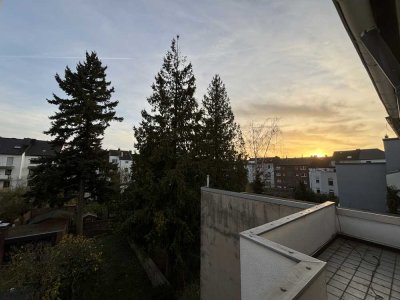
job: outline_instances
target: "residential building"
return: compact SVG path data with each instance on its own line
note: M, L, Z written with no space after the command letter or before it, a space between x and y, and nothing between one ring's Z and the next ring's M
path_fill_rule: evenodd
M400 138L386 138L383 140L386 158L386 176L387 186L390 186L400 190Z
M332 157L333 167L337 163L386 163L385 156L385 152L379 149L375 148L373 149L360 149L341 151L335 151Z
M309 169L309 186L311 190L315 193L320 194L324 194L338 197L337 178L336 171L332 164L332 157L324 157L322 158L314 159L311 163Z
M109 150L109 162L113 163L113 164L117 165L121 180L122 183L126 183L130 180L132 164L132 152L130 151L126 151L118 149L116 150Z
M386 167L385 152L378 149L355 149L357 150L339 151L334 152L332 159L335 166L337 179L337 186L340 206L348 208L360 209L378 212L387 212L386 197Z
M327 167L325 168L309 168L309 175L310 187L312 191L318 194L324 194L338 197L338 188L336 171L334 167Z
M340 207L359 209L383 213L387 212L386 195L386 167L385 163L336 163L336 171L338 183L339 199L339 203Z
M21 139L0 137L0 189L7 188L26 187L28 183L28 178L31 169L35 167L38 163L38 160L42 157L54 155L54 151L50 143L46 141L27 138Z
M299 185L300 181L309 187L309 167L311 164L313 158L309 157L307 158L282 158L277 161L275 167L275 187L285 189L292 189Z
M261 180L265 183L266 187L268 187L272 188L275 186L274 179L274 162L275 162L280 159L277 157L272 158L266 157L264 158L256 158L258 159L253 158L249 159L247 164L248 178L248 182L254 182L256 174L256 173L257 168L261 174Z

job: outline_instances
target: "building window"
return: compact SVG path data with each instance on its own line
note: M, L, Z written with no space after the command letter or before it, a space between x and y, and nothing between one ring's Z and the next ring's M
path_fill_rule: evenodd
M320 194L320 189L317 189L317 194Z
M333 190L329 190L329 194L330 196L334 196L334 191Z
M11 175L12 171L11 169L6 169L5 171L5 175Z
M40 158L31 158L30 161L31 164L39 164L40 162Z
M278 177L282 175L280 173L276 173L277 178Z
M306 166L302 166L301 165L300 170L306 170Z
M318 179L316 179L316 183L319 183L321 181Z
M3 186L3 188L9 188L10 186L10 181L4 181Z
M6 165L8 166L12 166L13 164L13 157L7 157L7 160Z
M277 165L276 170L280 170L281 168L282 167L278 166Z
M116 159L112 159L112 163L117 164L118 162L118 160Z
M281 183L281 179L277 179L277 183Z
M271 166L269 165L267 165L267 169L270 169Z
M333 179L331 178L328 179L328 184L329 186L333 186Z

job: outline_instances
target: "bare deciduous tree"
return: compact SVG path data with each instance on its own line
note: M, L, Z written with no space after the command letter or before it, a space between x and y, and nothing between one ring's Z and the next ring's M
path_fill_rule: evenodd
M279 125L279 119L275 117L276 118L268 118L261 122L257 122L251 121L247 127L244 131L244 136L246 147L246 151L250 157L254 159L255 168L255 172L253 172L253 181L255 180L256 174L262 174L265 166L266 160L271 149L275 148L278 142L278 138L281 132Z

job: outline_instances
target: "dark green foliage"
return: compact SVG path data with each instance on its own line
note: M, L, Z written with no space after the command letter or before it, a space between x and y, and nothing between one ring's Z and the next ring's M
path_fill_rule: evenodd
M263 193L265 185L263 181L262 182L262 177L261 172L257 169L255 172L255 178L251 185L252 185L252 190L254 193L261 194Z
M322 203L326 201L332 201L338 203L338 199L333 195L319 194L314 193L314 191L310 189L307 185L300 181L297 187L294 189L293 194L293 198L297 200L301 200L311 202L318 203Z
M12 222L19 217L20 217L29 210L31 206L24 197L25 189L19 188L14 190L8 189L0 191L0 220L4 222Z
M199 250L199 225L200 186L205 183L205 178L200 178L198 162L198 145L197 134L200 130L200 123L201 114L194 96L196 86L191 64L185 62L185 58L181 57L178 49L177 40L172 40L171 50L167 52L161 69L155 78L155 82L152 86L153 94L147 99L151 107L151 112L142 111L142 120L139 126L134 129L138 154L134 155L133 172L133 182L126 192L129 196L121 199L122 205L133 212L124 223L130 228L133 236L138 243L145 246L150 253L156 254L167 276L173 282L183 284L198 272Z
M247 175L245 166L246 162L246 158L244 152L244 143L241 131L238 125L234 122L234 117L224 83L218 75L215 75L212 80L204 97L202 102L204 109L202 137L202 154L204 158L204 165L205 173L210 175L210 186L217 188L236 191L243 191L247 180Z
M86 53L86 61L77 65L75 73L66 66L64 80L58 74L54 77L67 98L63 98L53 94L54 99L48 101L49 103L58 106L58 111L51 117L51 127L46 133L52 137L52 144L57 151L55 156L44 160L37 169L31 181L32 190L29 196L34 198L36 204L47 203L54 205L60 205L73 198L78 198L78 211L82 212L81 206L85 203L84 194L90 195L90 199L100 202L107 201L113 193L110 180L110 173L115 172L115 167L108 162L108 151L102 150L101 145L105 129L109 126L111 121L122 121L122 118L116 117L115 108L119 102L110 99L115 88L110 87L111 83L106 80L106 72L107 67L103 66L96 53Z
M390 186L392 187L387 187L387 203L388 209L390 213L397 214L400 203L400 201L399 190L394 187Z
M35 246L28 245L21 249L16 250L13 255L10 263L2 268L0 274L0 292L6 292L13 288L25 295L30 299L83 299L85 294L92 292L85 289L86 284L94 280L101 264L101 252L94 240L88 239L81 237L65 236L61 242L53 247L39 244Z
M311 201L310 198L314 198L311 196L313 196L309 189L308 189L307 185L300 181L298 185L294 190L294 199L299 200L307 201Z
M85 288L86 294L85 300L90 300L109 299L116 300L135 299L146 300L167 299L157 295L160 291L152 287L151 283L132 249L129 246L126 240L121 236L112 235L100 237L95 241L101 246L102 256L102 263L97 276L96 280L91 281Z

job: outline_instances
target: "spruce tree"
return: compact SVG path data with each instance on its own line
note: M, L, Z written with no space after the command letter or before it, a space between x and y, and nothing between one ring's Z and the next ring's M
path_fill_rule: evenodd
M114 89L106 78L106 71L107 67L103 65L95 52L86 53L86 60L77 64L76 71L72 71L67 65L63 79L56 73L55 78L60 88L64 93L66 97L60 97L53 93L53 99L47 101L51 104L55 105L59 108L54 115L50 116L51 126L45 133L52 137L51 143L57 151L55 156L50 158L41 165L32 179L33 188L31 193L37 201L41 197L52 201L56 201L59 205L73 198L77 199L77 233L82 234L82 218L83 208L87 199L98 201L106 201L110 196L110 173L114 169L108 160L108 152L102 149L102 141L105 130L109 126L111 121L122 121L122 118L116 117L115 109L119 102L111 99Z
M232 111L229 98L224 84L219 76L215 75L212 80L203 99L202 103L205 111L203 118L203 144L202 151L205 161L205 171L210 177L210 183L212 187L237 191L243 191L247 180L247 175L245 167L245 154L243 148L243 140L240 128L234 120L234 115Z
M135 146L139 153L134 157L133 192L133 202L131 208L135 210L131 220L135 239L147 247L151 253L158 253L165 257L165 269L167 275L173 282L177 280L181 284L185 282L188 274L193 274L193 268L198 268L199 253L200 201L200 188L202 180L199 175L197 163L198 159L197 142L201 113L194 95L196 87L192 67L180 53L177 39L172 39L172 44L164 59L161 69L155 78L155 82L152 86L152 94L147 100L151 107L151 111L142 110L142 121L134 130L136 141Z

